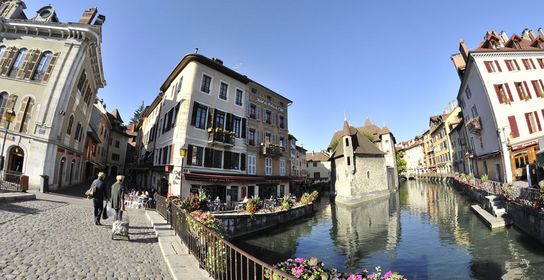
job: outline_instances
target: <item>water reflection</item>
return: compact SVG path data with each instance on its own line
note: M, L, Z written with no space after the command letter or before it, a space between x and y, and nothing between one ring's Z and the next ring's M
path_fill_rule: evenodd
M385 199L376 200L354 207L338 205L330 205L324 200L320 202L320 209L314 217L260 234L235 243L241 247L268 262L273 263L297 256L304 257L317 256L324 261L327 267L336 267L344 271L352 272L381 265L384 270L390 269L402 272L410 279L499 279L503 276L507 279L540 279L544 272L544 247L526 235L513 228L496 231L490 231L470 210L471 202L453 187L415 182L409 182L401 187L399 192Z

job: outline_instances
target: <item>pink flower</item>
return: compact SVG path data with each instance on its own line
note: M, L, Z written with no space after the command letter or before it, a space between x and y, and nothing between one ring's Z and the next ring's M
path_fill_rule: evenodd
M348 275L350 276L346 279L349 280L362 280L362 276L361 275L357 275L353 274L352 275Z
M388 271L388 272L384 274L384 276L380 279L384 280L389 278L393 273L390 271Z
M375 276L375 274L369 274L368 276L367 274L367 279L373 279Z
M295 262L299 263L299 264L304 262L304 258L297 258L296 257Z
M295 267L291 269L292 274L296 277L299 278L304 272L304 268L301 264L301 266Z

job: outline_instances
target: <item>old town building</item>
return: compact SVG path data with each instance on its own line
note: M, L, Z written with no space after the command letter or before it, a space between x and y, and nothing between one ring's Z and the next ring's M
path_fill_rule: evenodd
M483 41L475 48L470 51L462 39L459 47L460 53L452 56L452 60L461 80L457 100L462 109L465 126L468 131L468 143L471 150L473 170L476 176L488 175L491 180L501 181L526 180L526 165L535 162L538 149L538 140L544 136L541 123L544 118L544 108L542 101L544 97L544 31L541 27L537 33L525 28L521 35L515 34L509 36L504 32L487 31Z
M102 24L106 21L104 16L98 14L95 8L86 10L78 22L59 22L55 8L49 5L41 8L33 15L27 16L23 10L27 7L23 1L0 1L0 114L2 118L0 126L8 129L4 152L5 158L3 167L6 172L28 176L30 188L36 189L45 184L54 189L79 183L83 181L83 155L89 120L98 89L106 86L102 68L101 47ZM8 117L14 115L13 121Z
M162 85L158 97L143 111L138 134L138 174L136 180L139 187L154 188L163 194L187 195L201 191L213 198L219 197L222 201L231 201L238 200L248 195L281 195L289 193L289 164L287 113L287 107L291 104L290 100L237 72L225 66L220 59L211 59L198 54L188 54L181 60Z
M306 153L306 163L308 175L310 180L312 184L321 183L326 183L330 182L331 176L331 163L329 160L330 154L325 151L320 151L316 152L312 151Z

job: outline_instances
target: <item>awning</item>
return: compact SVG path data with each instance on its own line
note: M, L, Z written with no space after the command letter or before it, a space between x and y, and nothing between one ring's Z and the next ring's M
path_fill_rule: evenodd
M235 182L258 183L263 183L268 181L263 177L248 176L238 175L213 174L196 173L183 173L186 180L198 181L213 182Z

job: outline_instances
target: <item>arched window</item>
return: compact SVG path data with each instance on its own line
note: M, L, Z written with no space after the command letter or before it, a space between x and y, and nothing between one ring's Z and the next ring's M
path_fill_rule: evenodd
M67 135L70 135L71 134L74 118L72 114L69 119L67 130Z
M7 92L3 92L1 93L0 94L0 119L2 118L5 108L7 101L7 100L9 96Z
M87 104L89 104L92 94L92 92L90 88L91 87L87 87L86 94L85 92L84 102Z
M8 75L11 77L15 77L22 66L26 56L28 52L26 48L23 48L18 51L18 52L11 69Z
M17 124L16 129L17 130L22 133L27 132L28 126L32 117L32 111L34 103L34 99L28 96L24 98L18 113L21 117L20 122L20 124Z
M47 51L42 54L38 64L33 74L32 79L33 80L42 80L49 65L51 61L52 57L52 53L48 51Z
M81 123L78 123L77 125L75 134L74 139L78 140L79 138L79 141L81 137L80 136L81 130L82 128Z

